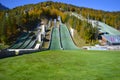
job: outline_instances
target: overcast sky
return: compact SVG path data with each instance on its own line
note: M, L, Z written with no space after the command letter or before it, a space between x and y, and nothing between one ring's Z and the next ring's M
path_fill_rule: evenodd
M54 1L66 3L71 4L82 7L86 7L96 9L108 11L120 11L120 0L52 0ZM17 6L26 5L24 4L29 4L33 3L34 4L39 2L48 1L46 0L0 0L0 4L1 3L7 7L11 9L16 7Z

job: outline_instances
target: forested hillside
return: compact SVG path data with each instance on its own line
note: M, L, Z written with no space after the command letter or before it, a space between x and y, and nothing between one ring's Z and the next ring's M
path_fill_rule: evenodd
M80 36L88 42L90 42L95 39L95 33L93 33L90 31L92 30L96 30L94 32L97 30L93 29L92 29L92 25L86 22L81 21L74 17L69 15L69 12L75 12L79 14L80 14L86 18L88 18L89 16L90 19L97 20L104 22L107 24L112 26L119 30L120 26L120 12L109 12L98 10L96 10L88 8L78 7L68 4L61 3L57 2L53 2L49 1L50 2L44 2L36 4L31 4L14 8L15 9L4 11L0 11L0 43L10 45L18 36L23 30L30 31L28 30L33 30L36 26L39 21L40 23L41 18L52 19L57 18L57 16L61 16L63 24L64 23L68 23L75 29L79 32ZM89 34L92 33L92 34L91 35Z

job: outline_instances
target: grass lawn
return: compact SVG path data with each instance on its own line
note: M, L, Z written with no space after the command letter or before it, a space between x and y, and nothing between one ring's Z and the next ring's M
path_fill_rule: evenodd
M0 80L120 80L120 51L93 51L75 50L69 50L71 51L65 50L67 51L61 50L58 50L54 51L45 51L36 53L13 57L8 58L0 59Z

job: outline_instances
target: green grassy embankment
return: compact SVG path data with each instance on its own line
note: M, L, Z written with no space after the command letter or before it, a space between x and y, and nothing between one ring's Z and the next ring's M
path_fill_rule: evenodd
M57 50L53 51L47 51L39 52L31 54L28 54L20 56L12 57L8 58L0 59L0 80L120 80L120 51L93 51L75 50Z

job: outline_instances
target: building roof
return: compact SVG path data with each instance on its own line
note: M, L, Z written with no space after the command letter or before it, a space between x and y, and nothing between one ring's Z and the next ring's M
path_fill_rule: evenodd
M112 44L120 44L120 35L111 35L105 34L101 36L105 37L108 42Z

